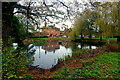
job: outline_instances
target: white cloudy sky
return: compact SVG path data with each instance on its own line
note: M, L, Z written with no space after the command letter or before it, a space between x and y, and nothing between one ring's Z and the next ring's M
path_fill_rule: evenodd
M0 1L5 2L13 2L22 1L20 0L0 0ZM120 1L120 0L90 0L93 1L106 1L109 2L107 1L111 2L109 1L116 2ZM71 1L72 2L75 0L61 0L59 1L70 2ZM89 0L76 0L79 1L91 1ZM35 1L42 1L40 0L32 0ZM56 1L54 0L46 0L49 1ZM28 1L30 0L26 0L24 1Z
M12 2L21 1L19 0L0 0L0 1L5 2ZM116 2L120 1L120 0L90 0L93 1L110 1L114 2L113 1L115 2L118 1ZM59 0L62 1L68 2L71 1L75 1L73 0ZM76 0L79 1L90 1L88 0ZM47 0L50 1L56 1L54 0ZM35 0L33 1L38 1L36 0ZM29 0L25 0L27 1ZM42 0L38 0L40 1Z

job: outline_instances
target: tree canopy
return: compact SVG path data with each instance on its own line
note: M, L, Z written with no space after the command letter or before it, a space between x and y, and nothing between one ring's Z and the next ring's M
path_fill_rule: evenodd
M75 34L80 35L81 32L85 32L84 34L88 32L89 34L90 35L94 33L95 34L94 32L101 34L100 35L105 37L120 36L120 15L119 17L120 13L119 15L120 11L120 7L118 6L120 3L120 2L108 2L104 3L97 2L93 3L93 6L94 8L85 9L84 12L80 13L79 14L81 15L76 17L78 18L75 18L74 23L73 31L71 31Z

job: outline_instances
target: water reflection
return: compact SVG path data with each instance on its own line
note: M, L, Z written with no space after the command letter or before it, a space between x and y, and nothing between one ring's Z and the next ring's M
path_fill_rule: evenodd
M76 46L80 49L96 49L98 47L90 45L85 45L83 46L81 45Z
M27 52L28 52L28 58L29 56L32 60L33 59L32 63L28 64L32 66L37 66L37 67L45 69L49 69L53 67L58 63L58 59L60 58L64 59L66 55L67 56L72 56L72 53L76 52L77 50L86 49L96 49L97 47L98 46L89 45L80 43L70 42L61 42L63 43L55 42L50 42L52 43L47 43L43 44L39 43L41 44L37 43L39 44L33 44L25 45L24 48L25 48L24 51ZM14 48L17 48L17 44L15 43L13 44Z
M37 66L44 69L49 69L56 65L58 63L58 59L60 58L64 59L63 58L68 55L71 56L72 56L72 52L70 48L68 49L67 49L63 46L62 45L58 45L58 42L56 46L56 44L57 43L51 45L54 45L50 47L49 45L41 46L35 46L36 50L34 57L34 60L31 65L33 66Z
M32 63L30 64L33 66L37 66L44 69L49 69L56 65L58 63L58 59L60 58L64 59L66 55L67 56L72 56L72 51L74 51L80 49L95 49L96 47L97 46L86 45L78 43L62 42L60 45L58 42L54 43L53 42L51 43L47 43L43 45L35 45L35 49L36 49L34 56L33 54L34 59Z
M17 49L18 45L18 43L13 43L14 50L15 49Z

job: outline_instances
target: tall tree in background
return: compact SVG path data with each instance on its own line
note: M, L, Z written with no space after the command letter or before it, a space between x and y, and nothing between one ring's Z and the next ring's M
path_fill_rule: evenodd
M86 18L88 16L86 15L80 14L82 15L80 15L76 17L73 25L72 32L70 34L70 38L74 40L74 38L75 40L77 36L80 35L81 35L81 39L83 39L83 34L88 31L88 22Z
M99 18L97 20L96 18L95 24L98 24L96 25L99 29L99 32L103 32L100 34L105 37L108 37L117 36L118 39L116 40L119 41L120 31L119 33L120 29L120 18L119 20L120 16L120 13L119 15L120 11L120 7L118 6L120 3L120 2L116 2L110 3L111 2L107 2L103 4L100 5L102 6L101 9L101 13L99 14L101 14Z
M111 31L112 35L116 35L117 37L117 41L120 42L120 5L119 7L120 3L120 2L116 2L112 4L112 9L111 13L112 17L111 19L112 19L111 23L112 27L111 25Z
M82 37L83 34L89 35L90 39L92 39L92 33L96 31L94 28L95 28L94 23L97 17L98 13L94 11L89 10L91 9L86 9L81 13L80 14L80 15L76 17L74 23L72 31L70 36L73 37L72 33L73 34L77 36L80 35L81 35L81 39L83 39L83 35ZM74 37L73 39L75 39Z
M77 16L77 18L75 20L73 29L71 34L73 34L72 37L77 35L76 34L76 33L79 34L82 32L87 31L88 30L90 37L91 40L91 36L93 32L95 32L99 33L100 37L100 40L102 40L102 36L105 37L117 36L118 39L116 40L119 41L120 31L120 7L118 6L120 3L120 2L112 2L114 3L110 2L101 3L99 2L93 2L95 3L91 3L93 8L89 8L89 10L86 9L85 11L80 14L83 14L79 16L81 17ZM86 27L85 25L86 23ZM87 30L86 29L87 27Z

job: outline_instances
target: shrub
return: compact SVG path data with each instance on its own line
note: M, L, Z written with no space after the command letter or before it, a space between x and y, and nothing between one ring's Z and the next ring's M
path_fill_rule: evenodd
M24 72L27 68L26 67L26 63L27 65L30 61L30 58L29 60L27 56L26 58L26 53L23 53L25 52L15 50L13 47L12 47L7 48L9 47L5 48L4 47L2 55L3 69L3 79L7 80L6 79L20 78L24 78L24 75L23 77L21 73Z
M109 43L111 44L107 44L106 47L109 51L116 52L120 52L120 43Z

